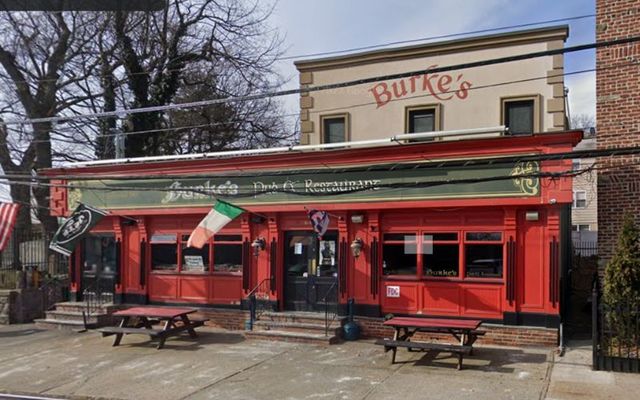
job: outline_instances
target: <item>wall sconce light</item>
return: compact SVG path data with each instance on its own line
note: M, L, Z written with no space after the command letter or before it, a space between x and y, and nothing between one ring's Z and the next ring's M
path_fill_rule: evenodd
M354 239L350 246L352 253L355 258L359 258L362 248L364 244L362 240L363 239L357 238L355 239Z
M251 246L253 249L253 255L258 258L260 251L261 251L265 250L266 244L266 240L262 237L258 237L252 242Z

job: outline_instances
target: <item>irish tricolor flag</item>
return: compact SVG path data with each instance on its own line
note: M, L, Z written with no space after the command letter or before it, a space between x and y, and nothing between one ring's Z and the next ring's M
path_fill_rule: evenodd
M211 237L219 231L232 220L242 214L245 210L223 201L217 200L213 208L199 224L189 237L187 246L201 249Z

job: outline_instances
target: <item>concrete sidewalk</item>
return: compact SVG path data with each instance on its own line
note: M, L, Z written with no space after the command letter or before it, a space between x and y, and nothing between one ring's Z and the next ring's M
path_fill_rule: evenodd
M103 338L95 332L79 334L56 331L38 331L31 325L0 327L0 393L17 393L79 399L313 399L378 399L399 398L403 400L420 399L544 399L577 399L563 387L573 375L572 369L577 368L571 351L566 354L566 364L556 363L566 370L553 369L553 352L548 349L526 349L478 347L473 356L465 359L463 371L456 371L456 359L445 353L439 354L398 351L398 364L390 365L390 356L370 341L351 342L327 347L298 344L246 340L238 333L204 329L196 341L187 337L167 340L165 349L157 351L145 336L127 336L120 347L111 348L112 338ZM640 376L634 376L624 381L640 387ZM616 399L635 398L635 394L627 389L627 397L618 395Z
M592 371L591 367L592 361L592 346L590 340L570 343L564 357L556 357L553 367L548 391L546 396L547 400L600 399L638 399L640 395L640 374L618 373L599 371Z

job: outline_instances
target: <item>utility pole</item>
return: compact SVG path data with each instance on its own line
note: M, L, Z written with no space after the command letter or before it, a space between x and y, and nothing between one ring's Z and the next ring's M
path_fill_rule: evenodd
M115 158L120 159L125 157L125 136L126 136L122 130L117 128L112 128L110 131L113 135L114 146L115 150Z

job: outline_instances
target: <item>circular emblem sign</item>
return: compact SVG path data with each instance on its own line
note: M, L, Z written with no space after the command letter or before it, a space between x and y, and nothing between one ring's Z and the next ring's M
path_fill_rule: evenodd
M61 244L65 244L73 241L84 234L88 230L91 225L92 219L92 213L88 210L82 210L75 213L63 224L58 243Z

